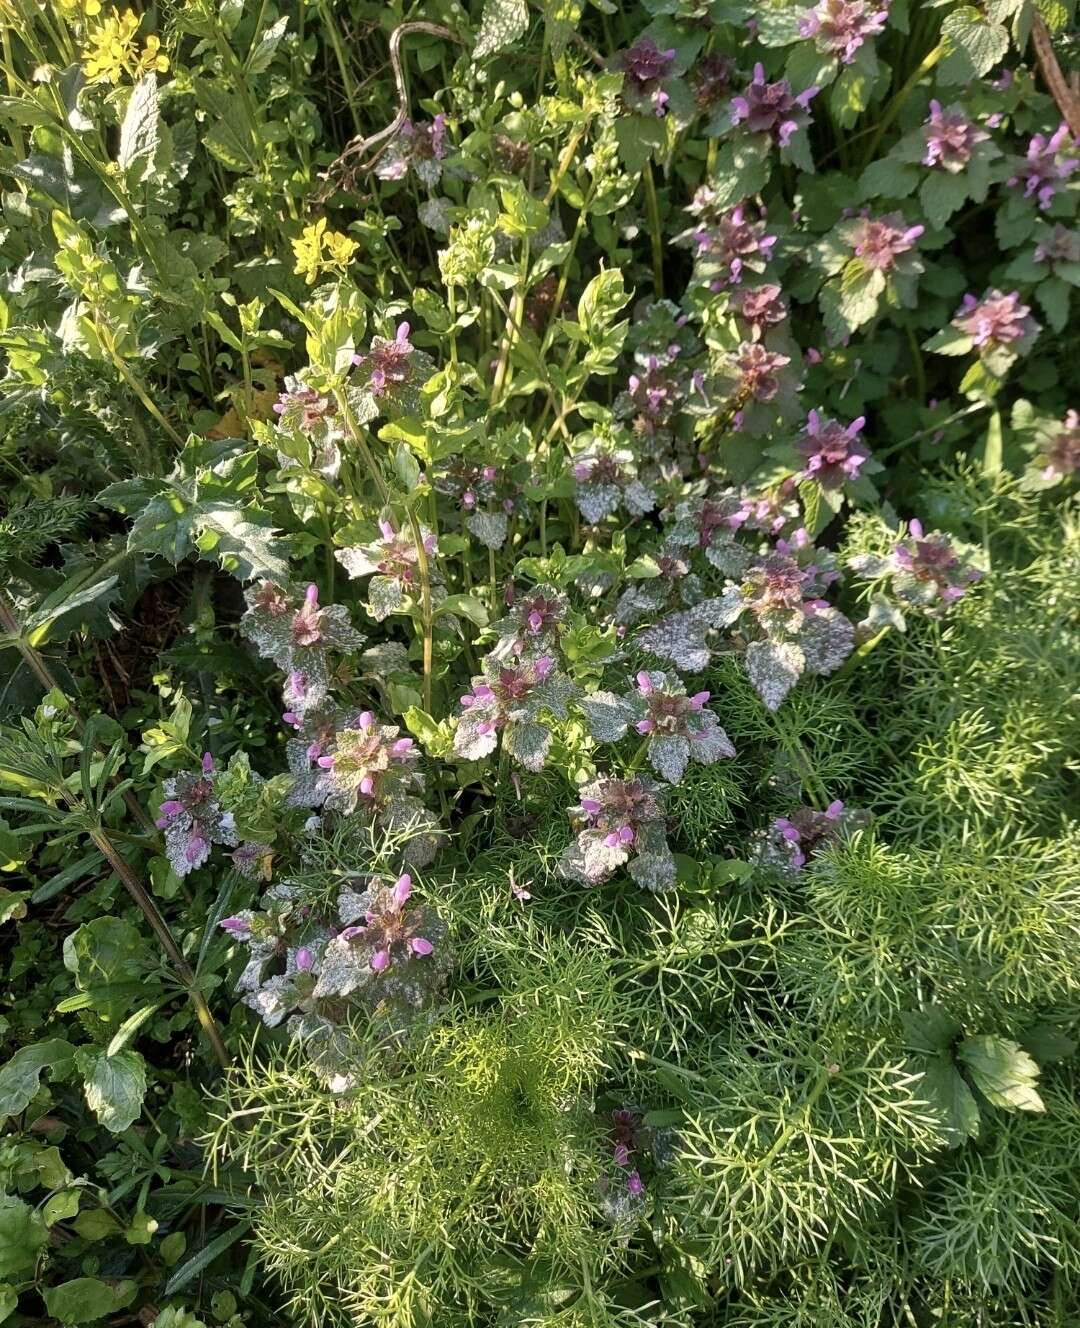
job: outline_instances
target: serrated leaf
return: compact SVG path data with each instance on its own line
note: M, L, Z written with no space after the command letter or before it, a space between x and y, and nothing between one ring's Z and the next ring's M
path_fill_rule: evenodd
M1010 1111L1044 1112L1045 1107L1035 1087L1040 1071L1032 1057L1015 1042L992 1035L981 1035L965 1039L957 1048L957 1059L965 1065L975 1086L992 1105Z
M625 736L629 726L635 717L635 711L627 702L609 691L598 691L580 699L579 706L584 716L590 733L595 741L603 743L617 742Z
M978 9L966 4L947 15L942 25L941 38L945 53L938 67L937 80L941 85L967 83L985 74L1007 53L1009 46L1008 32L1001 24L990 21Z
M82 1046L76 1052L77 1065L84 1079L84 1089L87 1102L101 1124L112 1133L121 1133L132 1125L141 1112L146 1086L145 1062L142 1056L132 1051L124 1051L110 1057L103 1049L93 1046Z
M21 1279L23 1275L31 1273L40 1252L47 1242L48 1234L42 1217L20 1198L0 1193L0 1277Z
M969 183L963 172L953 173L942 170L933 170L927 175L919 189L919 200L932 227L938 229L945 225L950 216L962 207L969 197Z

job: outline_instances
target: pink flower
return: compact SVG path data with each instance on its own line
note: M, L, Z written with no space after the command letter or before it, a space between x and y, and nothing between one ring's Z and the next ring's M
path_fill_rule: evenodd
M925 228L922 224L907 227L899 213L893 213L880 217L862 216L849 233L849 242L855 254L869 268L885 272L892 270L900 257L914 248L915 242L924 232Z
M1016 159L1017 173L1008 183L1013 187L1024 184L1024 197L1036 196L1040 210L1048 208L1061 183L1070 177L1080 165L1080 158L1065 158L1061 153L1078 148L1077 140L1072 138L1067 124L1063 122L1052 135L1036 134L1030 139L1025 157Z
M767 402L775 399L780 387L779 370L790 363L790 357L767 350L760 342L743 342L734 355L734 368L738 378L738 390L740 395L760 402Z
M869 450L858 436L865 423L865 417L860 416L848 426L820 417L816 411L810 410L804 431L796 441L795 448L807 459L802 478L815 481L826 489L838 489L846 482L857 478L863 465L869 458Z
M795 132L809 122L809 104L819 91L818 87L812 87L794 97L786 79L769 84L765 82L764 67L759 63L754 66L753 78L742 95L733 98L731 105L732 126L741 126L744 132L758 134L769 134L780 147L786 146Z
M938 167L954 174L963 170L970 160L975 147L980 143L988 140L990 135L975 125L959 107L953 107L943 110L938 100L930 100L930 115L923 127L926 149L923 159L925 165Z
M962 303L952 320L952 325L960 331L970 336L974 345L982 350L1005 346L1013 346L1022 352L1039 331L1039 325L1030 315L1030 308L1021 303L1018 292L1004 293L992 288L980 300L970 294L965 295Z
M838 56L843 64L850 64L866 40L880 34L884 29L888 16L888 6L876 10L865 0L821 0L800 25L800 35L805 38L814 38L817 49L822 53Z

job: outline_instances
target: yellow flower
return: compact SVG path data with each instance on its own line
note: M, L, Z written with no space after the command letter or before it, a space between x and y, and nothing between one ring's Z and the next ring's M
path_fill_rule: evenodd
M136 79L152 71L164 73L170 68L168 58L160 49L160 40L155 34L148 37L144 47L140 51L137 38L140 19L130 8L121 15L111 14L90 30L82 55L83 70L90 82L118 83L124 73ZM88 13L90 4L96 4L97 0L86 0Z
M60 9L66 17L76 19L94 17L102 11L102 5L100 0L58 0Z
M359 248L358 242L343 234L335 231L326 232L325 239L329 263L344 268L349 264Z
M295 273L303 276L307 284L313 284L324 269L331 268L343 270L352 259L359 247L358 243L342 233L328 230L326 218L319 218L316 222L305 227L300 236L291 242L296 262Z

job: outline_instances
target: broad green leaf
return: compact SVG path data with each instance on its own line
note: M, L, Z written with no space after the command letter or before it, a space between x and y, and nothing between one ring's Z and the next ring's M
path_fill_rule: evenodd
M64 1325L78 1325L95 1322L130 1304L138 1289L134 1281L123 1281L114 1286L94 1277L80 1277L46 1289L43 1294L47 1311Z
M984 75L1007 53L1009 46L1008 32L1002 25L991 21L974 6L964 5L947 15L942 26L941 37L944 54L937 71L937 79L940 84L965 84Z
M63 1039L55 1038L21 1047L0 1070L0 1118L18 1114L24 1111L40 1088L41 1075L47 1069L63 1077L71 1071L73 1052L71 1044Z
M76 1056L78 1067L83 1076L86 1100L102 1125L112 1133L121 1133L137 1119L141 1111L146 1089L145 1061L137 1052L123 1051L111 1057L99 1047L85 1046L78 1049Z
M591 279L579 299L577 307L577 320L589 337L594 338L611 327L617 315L629 301L630 293L626 291L622 269L602 269Z
M452 613L466 618L477 626L482 628L488 624L489 616L486 606L477 597L461 594L448 596L437 607L437 613Z
M957 1048L957 1057L966 1067L975 1086L992 1105L1011 1111L1043 1112L1045 1108L1035 1086L1040 1072L1037 1063L1015 1042L989 1034L966 1038Z
M43 1218L21 1199L7 1194L0 1194L0 1277L18 1279L32 1272L39 1254L47 1242L48 1236Z

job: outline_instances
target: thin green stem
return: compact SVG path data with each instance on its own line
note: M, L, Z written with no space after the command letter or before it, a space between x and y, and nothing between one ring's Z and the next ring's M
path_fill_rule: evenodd
M654 177L651 162L647 158L642 176L645 191L646 207L651 241L654 290L654 299L663 299L664 288L663 279L663 249L664 241Z

